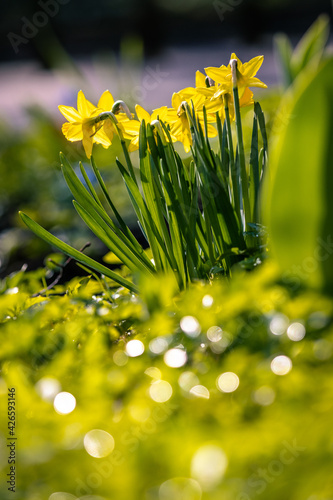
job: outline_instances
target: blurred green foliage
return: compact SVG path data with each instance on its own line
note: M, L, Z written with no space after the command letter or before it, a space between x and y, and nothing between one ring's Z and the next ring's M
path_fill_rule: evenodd
M239 273L232 283L218 281L211 285L198 283L179 296L168 278L142 283L142 294L139 299L123 289L115 289L109 280L96 280L92 277L74 279L66 287L58 286L42 297L31 297L43 287L44 270L12 276L3 281L0 300L1 342L0 404L4 416L1 420L1 498L8 500L14 497L5 483L8 470L6 443L8 435L6 413L8 388L16 388L17 429L16 497L25 500L72 500L76 498L134 500L140 499L155 500L279 499L329 498L333 487L331 471L333 445L331 427L333 406L332 361L333 348L332 301L319 294L299 288L283 286L274 264L267 263L251 274ZM68 414L58 414L55 394L69 392L76 398L76 408ZM282 354L293 369L282 376L272 361ZM128 342L134 338L140 343L130 350ZM232 371L231 382L219 376Z
M75 163L79 175L79 161L86 161L82 147L70 143L63 137L60 127L44 110L35 108L26 111L28 126L21 130L13 129L8 123L0 122L0 272L4 276L11 268L18 269L23 261L34 262L40 265L50 248L31 234L22 223L18 215L18 210L24 210L49 229L68 240L79 249L87 241L92 240L92 235L85 228L73 211L72 197L61 174L59 151L64 151ZM115 142L113 150L106 153L102 148L96 150L96 154L107 185L112 187L125 220L131 221L131 212L125 188L120 174L115 166L115 157L122 155L120 145ZM107 253L96 239L90 249L93 255Z
M285 121L279 124L279 135L272 149L271 178L266 187L266 192L263 198L264 223L268 225L272 250L286 280L295 282L299 281L332 293L333 287L333 245L332 166L333 80L333 58L325 61L317 72L306 71L298 78L290 92L282 100L279 116L284 115Z
M291 42L287 35L283 34L275 36L275 45L282 72L282 76L286 87L292 84L295 79L305 70L316 70L324 55L324 51L329 35L329 16L322 15L314 22L306 33L302 38L294 50L293 50Z

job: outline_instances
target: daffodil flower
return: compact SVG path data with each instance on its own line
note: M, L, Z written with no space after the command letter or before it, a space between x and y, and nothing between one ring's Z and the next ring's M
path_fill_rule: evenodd
M85 152L88 158L91 158L93 143L99 143L107 147L111 144L108 139L96 123L96 117L100 114L102 110L95 106L86 99L84 94L80 89L77 99L77 110L73 107L61 105L59 106L59 110L68 121L63 124L62 131L67 139L70 141L82 141Z
M237 59L237 85L240 99L242 97L246 89L250 87L254 87L267 88L267 85L255 77L263 62L265 56L259 56L255 57L248 62L243 64L234 52L233 54L232 52L230 60ZM205 68L206 74L217 83L220 85L214 97L216 98L223 94L227 93L232 94L233 83L232 80L232 73L230 63L227 67L222 65L220 68L212 67Z
M135 107L136 114L139 120L130 120L129 123L123 124L128 138L132 135L130 143L128 149L129 152L133 152L139 148L139 139L140 125L143 120L147 123L153 124L154 121L159 120L163 121L166 125L168 122L168 110L167 105L156 109L150 114L141 106L137 104Z
M115 134L118 135L120 130L124 138L129 139L133 138L133 131L137 129L136 121L130 118L130 113L119 112L115 111L116 115L112 120L111 116L112 110L119 101L118 100L116 104L112 95L108 89L102 95L99 100L98 104L98 108L105 113L110 113L110 116L105 118L105 120L102 114L103 122L100 134L108 142L109 146L112 142Z
M188 100L184 99L184 94L178 92L173 94L172 99L172 108L168 110L168 120L171 125L171 133L176 139L182 143L186 152L190 151L192 143L192 138L190 128L190 126L186 112L183 106L184 101L188 102ZM203 113L202 109L204 101L201 96L197 97L199 94L194 94L190 101L192 101L200 122L203 124ZM207 126L208 137L215 137L217 134L216 128L209 124ZM211 121L216 120L213 116Z

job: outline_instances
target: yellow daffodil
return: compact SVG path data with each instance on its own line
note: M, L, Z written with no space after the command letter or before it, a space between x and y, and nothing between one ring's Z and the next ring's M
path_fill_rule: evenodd
M172 97L172 108L168 110L168 120L171 125L171 134L179 141L184 145L185 152L189 152L192 144L192 139L189 122L186 113L185 109L183 108L184 96L180 93L174 93ZM208 124L207 127L208 137L215 137L217 133L216 129L212 125ZM203 112L198 110L198 116L201 123L203 123ZM191 99L195 107L195 95L194 97L194 101ZM201 104L200 110L203 108Z
M176 93L181 97L181 99L188 102L192 101L195 109L202 109L203 104L205 103L206 97L199 90L206 87L205 80L205 75L197 70L195 80L195 87L188 87L181 90Z
M110 143L96 124L96 117L100 114L101 110L88 101L85 97L83 92L80 89L77 99L77 111L74 107L60 105L59 110L68 121L62 125L62 130L66 138L70 141L78 141L82 140L84 149L88 158L91 158L93 142L110 145Z
M136 126L131 124L136 120L130 120L126 113L118 113L112 120L111 115L112 109L115 102L111 93L107 89L100 98L97 107L86 99L83 92L79 90L77 101L77 111L72 107L60 105L59 109L68 121L62 125L62 130L66 138L70 141L82 141L87 158L91 158L93 143L98 143L107 149L112 143L113 137L120 130L124 137L130 139L133 137L132 130ZM110 116L102 115L107 112Z
M233 54L232 52L230 60L237 59L237 85L240 99L242 97L246 89L246 88L253 87L267 88L268 86L255 77L263 62L264 56L258 56L243 64L234 52ZM214 97L217 97L226 93L232 94L232 86L233 88L231 67L229 62L227 67L222 65L220 68L212 67L205 68L206 74L213 80L220 85Z
M141 106L137 104L135 107L136 114L139 120L132 120L125 124L124 125L128 138L131 138L131 141L129 145L128 150L130 152L137 150L139 147L139 139L140 125L143 119L147 125L149 122L150 124L156 120L160 120L167 124L168 122L168 110L167 105L154 110L151 115ZM129 136L132 135L132 137Z
M107 141L109 146L111 144L114 136L120 130L124 138L132 139L133 135L133 131L137 131L137 121L129 118L127 114L123 112L115 114L116 121L110 118L106 118L103 122L102 127L100 131L100 135ZM108 89L102 95L99 100L98 104L98 108L104 112L112 112L115 101L112 95Z

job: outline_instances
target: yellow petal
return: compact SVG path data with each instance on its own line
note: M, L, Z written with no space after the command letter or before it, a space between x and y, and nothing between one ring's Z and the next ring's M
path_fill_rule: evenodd
M115 102L113 97L109 90L105 90L107 91L104 91L100 98L98 102L98 108L100 108L104 111L111 111L112 107L114 103Z
M83 145L87 158L90 159L92 153L93 141L93 130L91 126L86 124L83 124L82 128L83 134L83 140L82 138Z
M139 147L139 136L133 138L130 143L128 147L128 151L131 152L132 152L138 149Z
M150 115L144 108L137 104L135 107L136 114L140 121L145 120L146 123L150 123L151 121L151 117Z
M244 107L249 105L253 103L253 92L248 88L246 88L242 97L240 100L240 107Z
M163 106L154 110L151 116L151 121L158 119L165 121L167 117L168 110L167 106Z
M206 83L206 79L205 75L201 72L200 71L196 71L196 73L195 84L197 88L200 87L205 87Z
M93 141L102 145L103 147L108 148L111 144L111 142L109 138L105 132L103 127L101 127L101 129L97 131L93 138Z
M219 86L217 91L214 94L212 98L213 101L213 99L215 100L219 98L222 98L223 95L228 93L231 94L232 94L232 90L225 85L220 85L222 86Z
M217 131L213 125L209 124L207 124L207 129L208 137L216 137L217 135Z
M62 131L67 139L68 140L72 142L82 140L83 136L82 128L82 124L72 124L68 122L65 122L62 127Z
M81 116L80 115L77 110L76 110L72 107L69 106L59 105L58 108L65 118L70 122L81 122L82 120Z
M106 135L110 142L111 144L113 139L113 138L115 131L116 133L115 127L113 123L110 119L108 119L104 121L103 129Z
M121 123L123 127L125 134L134 135L135 135L139 134L140 128L140 122L137 120L129 120L121 122Z
M205 68L205 71L208 76L213 80L218 83L223 83L226 81L226 77L230 74L230 69L228 69L224 67L219 68L215 67L207 67L209 68Z
M126 113L120 112L122 113L117 113L116 116L118 122L124 122L131 121L127 115ZM132 113L131 112L132 119L134 118L134 114Z
M178 121L172 125L171 130L171 134L177 137L182 133L182 124L180 120L178 118Z
M216 90L216 86L215 85L211 87L198 87L197 90L198 94L204 95L207 98L212 98Z
M191 148L192 142L191 136L188 136L187 134L185 135L184 136L182 142L186 153L188 153L189 152Z
M196 93L196 89L193 87L187 87L178 92L177 92L181 98L183 100L187 100L192 98Z
M254 87L267 88L267 85L261 81L257 78L254 77L247 80L247 86L250 87Z
M243 64L242 73L242 74L248 78L252 77L257 73L261 66L263 62L264 58L263 54L262 56L258 56L253 58L248 62Z
M178 121L179 118L177 114L177 110L173 108L167 108L167 110L166 121L171 124L172 124Z
M224 108L224 104L222 99L220 97L219 99L215 99L207 102L205 105L206 111L209 113L213 113L218 111L223 108Z
M235 53L232 53L230 57L230 61L232 59L236 59L237 61L237 67L240 72L243 67L243 64L240 59L239 59ZM228 67L230 68L230 62Z
M96 110L96 106L95 106L86 99L81 89L78 94L77 101L77 103L78 111L82 118L86 118L90 117L91 113L95 111Z
M172 98L172 107L177 111L183 100L179 94L180 93L173 93Z

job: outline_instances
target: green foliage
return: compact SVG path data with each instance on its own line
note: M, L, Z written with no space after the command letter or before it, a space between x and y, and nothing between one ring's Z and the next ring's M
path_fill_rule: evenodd
M142 121L140 133L139 164L140 183L137 178L124 141L122 143L126 167L117 158L117 164L127 189L143 234L148 243L152 256L151 261L120 215L93 160L92 167L99 189L99 195L91 182L90 175L81 163L80 168L85 184L79 178L65 156L61 154L62 170L67 184L75 198L74 205L79 215L90 229L134 274L150 275L157 273L173 274L180 290L186 288L189 282L199 279L208 279L218 273L230 277L232 265L253 254L261 255L260 239L257 229L259 220L258 205L259 193L267 156L267 139L264 116L259 103L255 103L250 161L250 168L246 169L241 120L237 95L237 116L236 127L238 140L236 148L237 152L235 163L230 122L223 125L217 114L217 126L219 130L219 154L215 153L193 109L186 105L186 111L193 139L193 160L188 168L175 150L167 128L163 122L157 121L154 127ZM21 214L23 220L36 234L66 253L73 257L75 253L88 266L87 258L58 240L25 215ZM137 288L121 278L117 282L133 291ZM103 274L117 280L117 274L104 269ZM100 272L100 264L90 261L89 267ZM263 147L259 147L259 129ZM204 126L207 130L207 118L205 113ZM111 210L115 223L107 210Z
M277 117L285 116L285 123L279 126L279 136L273 152L270 165L272 174L263 203L265 217L274 255L286 279L295 282L301 282L333 292L333 269L332 246L333 224L332 188L333 184L332 171L332 139L331 135L333 119L333 58L324 63L316 74L304 74L303 78L284 100L282 109Z
M4 415L7 403L7 388L15 387L17 399L17 497L23 500L47 499L54 500L79 498L133 500L139 499L207 500L245 498L298 500L312 495L328 499L332 488L330 469L331 443L333 333L331 300L312 292L285 288L280 283L275 266L264 264L257 272L236 275L231 285L220 281L212 285L196 284L180 295L175 295L176 288L172 279L147 279L141 286L143 295L138 299L124 289L117 289L109 279L97 280L92 277L74 279L66 286L58 286L41 297L30 297L44 287L44 270L7 277L2 284L0 300L1 342L0 404ZM56 413L53 398L62 390L76 397L76 408L68 414ZM284 376L273 373L270 362L279 355L286 355L292 362L292 370ZM223 385L220 375L232 371L239 379L239 387L230 393L221 390L233 387ZM128 342L135 337L144 344L144 353L135 357L128 355ZM94 429L103 431L102 440L91 450L85 436ZM2 499L10 500L14 494L7 490L6 475L1 474ZM6 418L1 418L0 440L5 444L8 432ZM175 359L173 348L183 354L180 368L170 366ZM295 341L292 332L303 331L307 333L302 340ZM7 473L7 458L4 452L1 464L3 472ZM105 448L110 438L106 432L114 438L114 450Z
M7 123L0 121L0 250L1 272L5 272L8 265L13 268L16 261L36 261L41 264L45 255L49 251L49 247L26 228L17 214L19 210L23 210L47 229L64 238L69 236L73 245L80 247L92 236L84 224L78 224L79 218L73 217L72 201L70 193L60 171L61 165L57 155L60 149L74 162L85 159L83 149L80 145L69 144L59 129L59 123L55 123L45 111L36 108L28 110L24 117L28 124L24 129L15 129ZM131 207L127 200L126 188L122 184L122 177L116 168L112 168L117 154L121 157L120 144L115 141L114 150L105 156L102 151L96 151L96 157L107 186L112 185L115 191L114 197L118 207L127 223L131 224ZM104 247L95 239L90 251L95 255L103 253Z
M323 58L325 46L327 42L329 34L329 17L325 15L321 15L305 34L300 41L293 52L291 43L288 37L283 34L276 36L275 41L275 45L282 71L285 87L290 86L300 73L309 68L315 70Z

